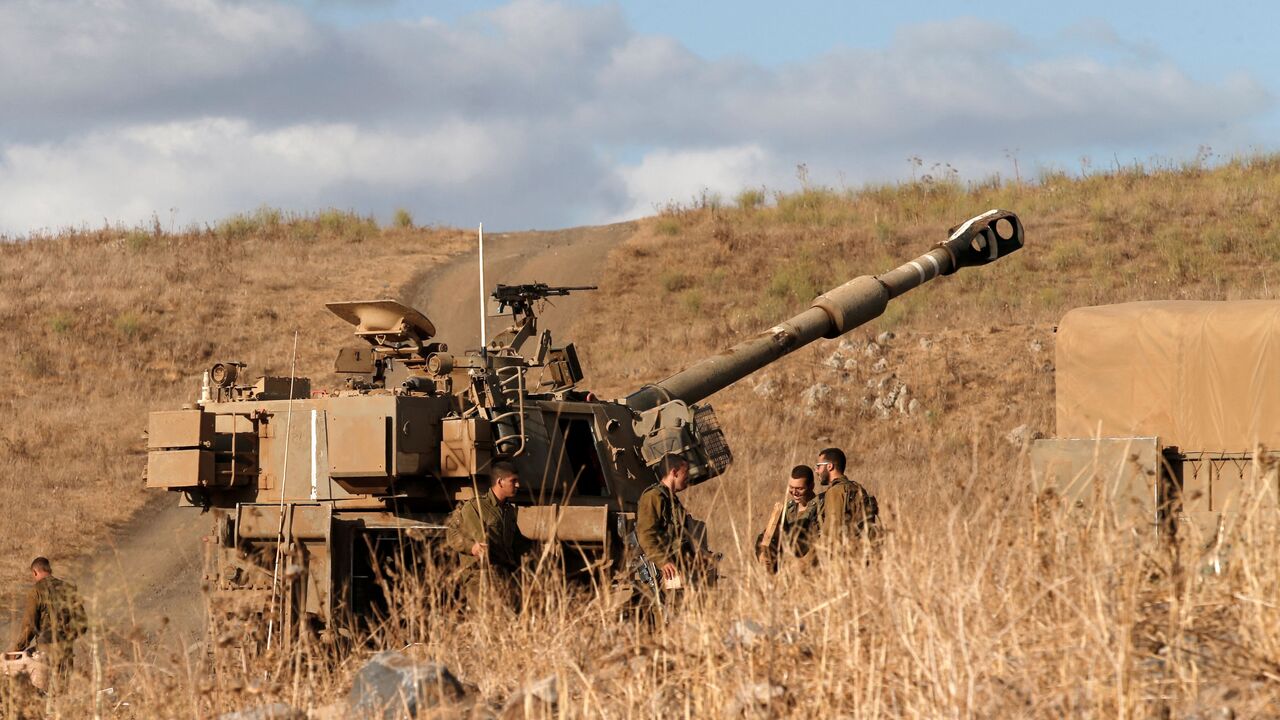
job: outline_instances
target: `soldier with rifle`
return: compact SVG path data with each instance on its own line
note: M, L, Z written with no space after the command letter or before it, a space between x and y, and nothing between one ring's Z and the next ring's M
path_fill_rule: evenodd
M702 524L690 517L677 495L688 488L689 464L687 460L674 453L662 457L658 464L661 480L646 489L640 496L637 504L636 527L639 548L645 560L658 570L662 587L666 589L677 589L685 587L687 582L710 576L708 564L713 558L704 545L704 540L696 531Z
M869 541L878 538L878 504L875 498L860 484L845 475L846 463L845 453L837 448L827 448L820 451L814 467L818 481L822 484L828 486L822 498L823 509L820 522L821 532L828 543L839 543L866 537Z
M455 509L446 522L446 544L459 558L459 584L468 607L474 609L490 597L509 607L515 607L518 597L517 573L522 555L529 548L529 541L521 534L517 524L517 509L511 501L520 489L520 479L516 469L511 463L499 461L492 464L489 475L489 489L485 494L467 501Z

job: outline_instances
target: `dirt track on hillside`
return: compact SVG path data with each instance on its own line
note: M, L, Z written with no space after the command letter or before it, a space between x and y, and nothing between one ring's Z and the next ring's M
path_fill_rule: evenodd
M189 639L197 638L203 625L202 576L204 537L211 520L197 509L176 507L176 497L160 493L127 524L117 529L102 552L77 562L58 574L78 582L93 613L115 630L125 632L134 627L155 638L165 627ZM635 232L633 223L555 231L493 234L486 237L486 285L539 282L557 285L595 284L601 276L609 251ZM402 289L400 297L432 318L439 331L439 338L457 352L476 346L479 336L478 264L474 251L427 270ZM585 302L581 295L555 299L540 316L541 328L550 328L560 341L571 339L572 321ZM500 320L490 321L489 333L498 331Z

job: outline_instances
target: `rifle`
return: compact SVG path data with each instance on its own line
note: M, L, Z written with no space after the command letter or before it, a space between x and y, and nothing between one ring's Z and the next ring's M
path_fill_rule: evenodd
M639 545L638 536L633 523L629 523L620 513L617 518L618 529L625 539L626 546L635 554L632 564L634 575L642 587L646 588L655 602L661 603L661 593L659 581L661 574L659 569L645 557Z

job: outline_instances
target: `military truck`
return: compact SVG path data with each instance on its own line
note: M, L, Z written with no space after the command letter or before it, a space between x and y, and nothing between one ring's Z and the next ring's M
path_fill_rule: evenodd
M1276 508L1280 489L1273 452L1280 444L1280 316L1280 301L1247 301L1175 301L1141 302L1073 309L1063 317L1056 331L1056 438L1035 441L1031 450L1032 478L1038 492L1050 490L1072 506L1117 509L1120 521L1147 525L1166 535L1194 535L1210 541L1246 498Z
M449 511L483 488L488 467L498 457L514 462L523 480L517 520L523 533L534 541L562 544L565 563L608 577L626 574L626 548L639 494L656 479L654 468L667 453L689 459L691 483L705 482L726 472L732 456L713 409L702 401L730 384L818 339L838 337L879 316L892 299L940 276L994 261L1021 248L1024 230L1015 214L993 209L960 225L932 250L880 276L860 276L816 298L808 309L723 352L619 399L600 399L582 386L584 376L574 344L556 345L549 330L539 331L535 306L547 297L576 290L542 285L497 286L493 296L511 323L480 348L457 354L433 339L437 329L424 314L390 299L332 303L326 307L351 326L360 343L339 350L334 370L348 378L340 388L316 390L302 377L261 377L245 383L243 364L225 361L208 368L198 401L179 410L153 412L149 419L147 484L178 494L182 504L212 515L211 556L206 579L215 613L269 613L285 622L284 635L299 627L329 626L376 612L384 601L378 570L413 543L430 548L441 538Z

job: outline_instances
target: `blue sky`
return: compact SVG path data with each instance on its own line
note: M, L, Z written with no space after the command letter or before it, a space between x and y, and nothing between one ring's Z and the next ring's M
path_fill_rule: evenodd
M647 0L618 3L637 32L672 36L696 52L709 57L741 56L772 65L803 60L838 46L884 47L901 26L972 16L1013 26L1030 35L1054 42L1068 29L1102 24L1136 47L1146 46L1172 57L1203 78L1240 71L1273 74L1280 65L1280 45L1274 38L1280 23L1280 3L1234 0L1203 3L1127 2L1088 0L1069 2L855 2L830 0L786 3L719 0ZM307 4L316 12L340 23L353 24L392 19L410 19L425 15L452 21L505 4L493 1L421 2L347 2L319 0ZM596 2L574 2L578 5L600 5Z
M718 1L696 3L693 11L681 11L685 3L662 1L628 4L626 9L636 26L648 32L672 32L699 51L715 55L742 54L773 63L799 60L819 50L836 46L885 46L898 27L958 17L975 17L1012 26L1032 37L1058 43L1064 31L1103 24L1134 47L1147 46L1169 55L1205 78L1229 72L1275 68L1280 60L1277 44L1269 39L1280 24L1280 3L1228 1L1213 3L1185 3L1173 10L1175 3L1074 1L1070 2L993 2L871 3L821 2L788 4L762 3L748 12L740 11L741 3ZM717 29L728 21L727 33ZM689 18L688 25L681 22L682 14Z
M745 187L793 188L802 162L815 182L844 186L895 181L949 165L963 180L1010 173L1015 156L1021 172L1191 159L1205 145L1218 157L1276 149L1279 4L1230 2L1179 7L1137 3L925 3L577 2L549 0L414 3L391 0L133 0L127 2L0 0L0 155L0 232L11 236L68 226L208 223L264 204L301 212L336 206L386 218L402 206L423 222L508 228L553 227L637 217L708 190L730 196Z

